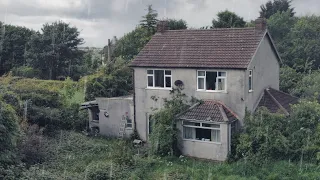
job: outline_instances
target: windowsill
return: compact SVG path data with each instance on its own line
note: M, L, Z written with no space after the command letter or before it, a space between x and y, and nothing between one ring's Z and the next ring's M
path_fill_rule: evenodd
M172 90L172 88L167 88L153 87L148 87L145 89L152 90Z
M214 93L223 93L227 94L229 92L225 91L211 90L198 90L196 91L201 92Z
M183 139L183 141L187 141L196 142L204 143L213 144L221 145L221 142L217 142L207 141L198 140L192 139Z
M250 93L254 92L254 90L249 90L249 94Z
M125 130L133 130L133 128L131 127L126 127Z

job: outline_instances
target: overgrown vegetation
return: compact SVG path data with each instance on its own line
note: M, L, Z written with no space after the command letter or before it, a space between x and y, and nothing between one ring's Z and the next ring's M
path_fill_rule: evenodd
M169 99L164 99L164 107L155 113L152 118L154 122L153 123L152 132L150 136L151 146L151 153L155 155L166 156L170 155L171 156L180 154L179 150L180 148L178 144L178 134L179 132L176 126L176 116L187 109L191 103L187 98L180 87L177 87L169 93L173 96ZM153 99L156 101L158 99Z

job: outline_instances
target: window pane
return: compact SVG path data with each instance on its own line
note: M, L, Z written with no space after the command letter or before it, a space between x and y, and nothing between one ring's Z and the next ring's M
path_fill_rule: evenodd
M147 70L147 74L153 74L153 70Z
M148 76L148 87L153 87L153 76Z
M171 77L166 77L166 87L171 88Z
M198 89L204 89L204 78L198 78Z
M252 90L252 77L249 77L249 90Z
M222 79L218 79L218 90L225 90L225 79L224 78Z
M252 75L252 70L250 70L249 73L249 75Z
M155 87L164 87L164 71L162 70L156 70L154 71L155 81Z
M205 76L205 71L198 71L198 76Z
M219 72L218 75L220 77L226 77L226 72Z
M167 75L171 75L171 71L170 70L166 70L165 73Z
M215 142L220 142L220 130L212 130L212 141Z
M217 72L206 72L206 90L216 90L216 84Z
M132 123L130 124L126 124L127 129L128 128L132 128Z
M198 140L207 141L211 141L211 131L210 129L206 129L196 128L196 139Z
M193 128L188 127L184 127L183 131L184 133L184 138L187 139L193 139Z
M197 126L200 126L200 123L196 123L187 121L183 121L183 125Z

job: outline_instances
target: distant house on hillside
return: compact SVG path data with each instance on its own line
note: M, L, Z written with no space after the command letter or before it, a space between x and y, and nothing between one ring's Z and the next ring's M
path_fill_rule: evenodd
M161 108L164 103L163 98L170 98L170 91L174 86L175 82L183 83L184 88L183 92L188 96L203 100L202 104L196 104L177 118L177 125L180 132L181 150L184 155L201 158L224 161L231 150L231 135L235 132L237 125L242 126L246 108L253 113L258 107L265 106L272 112L281 112L289 115L290 109L290 104L298 102L296 98L279 91L279 64L281 60L266 26L266 20L257 18L255 27L248 28L211 29L205 30L168 30L167 21L160 21L157 27L157 32L131 63L134 73L134 95L133 99L134 111L134 121L131 125L139 134L141 139L147 142L149 141L149 135L152 131L152 108ZM112 121L104 117L100 112L100 117L104 118L104 121ZM159 97L157 102L153 101L152 97ZM119 115L117 120L119 125L121 119Z

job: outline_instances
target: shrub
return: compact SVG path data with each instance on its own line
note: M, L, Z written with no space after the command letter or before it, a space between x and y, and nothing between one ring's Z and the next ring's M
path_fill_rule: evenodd
M244 121L245 124L244 129L244 133L240 134L238 140L239 144L237 144L236 157L240 158L244 157L254 161L260 163L266 160L284 160L288 159L295 160L300 160L316 161L317 153L320 152L320 126L320 103L303 100L299 104L293 105L291 109L291 114L288 118L280 114L275 114L269 113L265 108L259 109L255 114L247 114Z
M132 145L130 142L124 141L119 141L115 143L114 146L112 150L112 159L115 164L122 165L132 165L133 163L133 158L134 154Z
M19 135L20 132L18 122L18 118L14 109L9 105L1 101L0 102L0 153L0 164L5 164L12 163L15 158L15 149Z
M32 125L34 126L29 126L21 140L21 141L18 146L19 151L21 160L28 165L32 165L44 162L50 158L53 154L53 150L50 145L50 143L47 137L43 136L42 129L41 129L36 125Z
M99 163L92 164L88 166L87 171L87 179L90 180L103 180L112 179L112 166L108 163L103 162L99 162Z
M40 71L36 69L31 68L33 67L23 66L19 66L21 67L14 68L10 71L12 71L12 75L15 76L30 78L37 78L41 77L38 75L40 75Z
M153 115L154 123L152 132L150 136L151 146L151 153L155 155L165 156L170 155L178 155L180 154L178 142L178 130L176 126L176 115L187 109L189 107L188 103L189 103L186 99L186 95L181 92L182 88L178 88L171 91L172 97L170 100L166 99L165 100L164 108L157 112Z

